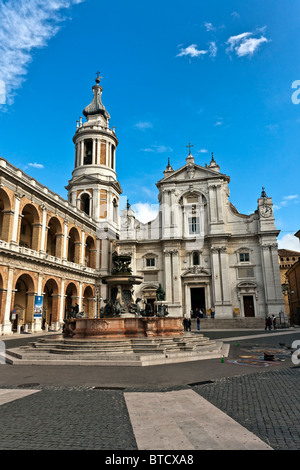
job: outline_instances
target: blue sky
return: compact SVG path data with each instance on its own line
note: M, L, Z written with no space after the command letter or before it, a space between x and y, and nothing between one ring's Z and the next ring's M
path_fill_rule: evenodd
M110 126L115 126L119 144L117 151L117 173L124 193L138 213L153 215L157 207L156 182L161 179L169 157L174 170L184 165L188 151L187 146L190 141L195 162L203 166L210 161L212 151L221 171L230 176L230 200L241 213L253 213L263 185L273 199L280 246L300 250L299 242L293 235L299 228L300 190L299 186L300 76L300 4L298 0L235 0L140 1L62 0L7 0L0 3L0 155L65 198L65 186L70 178L74 163L73 134L84 107L91 102L96 70L101 72L104 104L111 116Z

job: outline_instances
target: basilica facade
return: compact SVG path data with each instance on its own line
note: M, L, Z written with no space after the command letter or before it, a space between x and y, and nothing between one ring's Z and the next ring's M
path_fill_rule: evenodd
M156 219L146 224L139 222L129 204L119 215L119 201L122 190L116 174L116 150L118 142L114 129L109 128L110 117L102 102L102 87L97 76L92 102L82 111L87 121L79 120L73 140L75 152L74 169L66 188L69 196L65 200L4 159L0 157L0 335L20 330L35 331L43 327L58 331L69 309L75 306L88 317L99 316L100 308L109 295L107 287L101 280L111 272L112 253L131 255L132 273L144 279L133 293L133 297L149 304L154 314L157 288L162 285L170 316L190 316L199 308L205 316L214 314L219 318L264 317L284 311L278 260L277 238L272 201L263 189L258 198L257 207L251 215L240 214L229 199L229 177L221 172L213 156L209 164L197 165L190 151L182 168L174 170L169 161L157 186L159 193L159 211Z

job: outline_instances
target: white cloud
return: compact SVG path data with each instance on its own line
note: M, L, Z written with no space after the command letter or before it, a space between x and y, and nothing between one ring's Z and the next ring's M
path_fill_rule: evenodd
M250 36L253 33L249 32L245 32L238 35L229 37L228 41L227 39L227 44L229 44L229 48L227 48L231 51L235 48L236 44L238 44L246 38Z
M136 219L143 223L146 223L150 221L155 219L158 213L159 206L160 205L156 204L143 203L140 202L138 203L133 204L131 208L133 209L135 213Z
M202 153L207 153L208 151L208 150L204 148L202 149L201 149L197 152Z
M278 240L278 247L281 249L286 249L300 252L300 244L299 239L292 234L293 233L288 233L281 238L283 239Z
M207 54L209 52L206 50L198 50L197 47L199 47L195 44L191 44L191 45L185 48L181 48L181 50L180 52L176 57L184 56L197 57Z
M44 168L44 165L37 163L28 163L28 166L31 167L38 169L40 169Z
M249 38L244 41L237 47L236 52L239 57L241 57L247 55L253 55L254 53L262 43L268 42L268 39L262 36L263 37L257 38Z
M220 126L223 125L223 120L219 119L221 120L217 120L214 125L216 126Z
M204 25L207 31L214 31L215 29L212 23L210 22L205 22Z
M276 210L280 210L281 208L291 204L291 203L296 204L300 203L300 199L298 194L294 194L292 195L288 195L283 197L281 201L277 204L274 204L273 208Z
M240 14L237 12L235 11L231 13L231 16L234 18L239 19L240 18Z
M235 52L238 57L248 56L252 56L258 49L263 43L268 43L269 41L265 36L253 37L255 33L251 32L245 32L238 35L232 36L227 40L228 47L226 52ZM258 31L260 34L264 32L266 28L265 26L255 31L257 35Z
M135 127L141 130L145 130L151 128L153 128L153 126L151 122L143 121L137 123L136 122Z
M209 52L211 57L216 57L217 53L217 47L215 42L213 41L211 41L209 45Z
M31 63L33 55L35 49L45 47L50 39L57 34L61 24L65 19L60 14L62 10L68 9L74 4L81 3L82 0L9 0L5 2L0 2L0 79L5 83L6 93L6 104L12 104L17 89L21 87L28 72L29 64Z
M146 148L140 149L141 151L148 152L159 153L172 152L172 148L168 146L162 145L153 145L151 146Z

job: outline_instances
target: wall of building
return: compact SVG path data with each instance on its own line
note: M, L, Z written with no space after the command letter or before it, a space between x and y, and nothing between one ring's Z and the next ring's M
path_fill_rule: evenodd
M89 316L94 316L96 307L95 290L96 286L100 286L99 297L101 293L99 273L101 266L102 258L107 258L107 253L102 257L103 241L97 237L96 225L90 217L31 178L23 172L9 164L6 160L0 158L0 327L2 334L9 334L12 330L34 328L34 303L36 295L43 296L47 327L58 329L71 305L78 303L79 309Z

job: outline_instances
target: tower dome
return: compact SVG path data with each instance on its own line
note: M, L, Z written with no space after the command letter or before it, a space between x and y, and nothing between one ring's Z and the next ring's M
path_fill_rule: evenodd
M100 85L100 79L99 74L97 71L96 85L92 86L93 94L93 99L91 103L83 109L83 113L86 118L86 122L82 122L82 117L77 123L77 128L73 140L75 147L75 164L71 179L66 187L68 191L68 199L73 205L98 221L100 226L107 228L116 233L118 229L118 215L119 197L122 192L121 186L117 180L116 167L116 150L118 142L114 129L110 129L109 124L110 115L106 110L102 102L102 88Z

